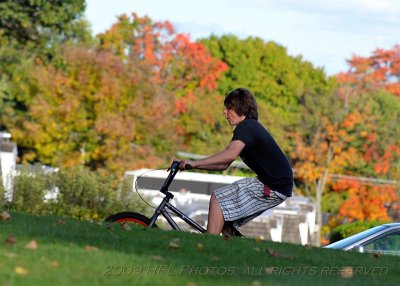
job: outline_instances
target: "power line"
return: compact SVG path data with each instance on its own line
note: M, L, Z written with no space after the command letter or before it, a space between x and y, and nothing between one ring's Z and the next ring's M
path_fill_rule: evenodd
M363 182L380 185L387 185L400 186L400 181L384 179L380 179L368 177L354 176L337 174L333 174L331 175L331 179L332 181L349 180L354 180L358 181Z

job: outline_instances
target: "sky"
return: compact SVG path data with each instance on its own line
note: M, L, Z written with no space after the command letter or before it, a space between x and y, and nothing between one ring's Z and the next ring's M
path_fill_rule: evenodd
M266 41L273 41L285 47L289 55L300 56L305 60L311 62L316 67L323 68L328 75L332 75L347 71L349 67L346 61L353 55L370 56L377 48L390 49L400 44L400 0L395 0L86 0L87 5L84 17L91 23L93 33L97 34L103 32L116 22L118 15L136 13L140 16L148 16L154 21L169 21L174 27L176 32L190 35L191 40L208 37L212 34L220 36L229 34L237 36L242 39L249 37L259 37Z

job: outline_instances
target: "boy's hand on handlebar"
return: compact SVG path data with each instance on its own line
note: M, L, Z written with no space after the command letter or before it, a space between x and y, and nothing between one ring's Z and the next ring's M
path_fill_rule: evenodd
M180 160L179 169L182 170L188 170L193 168L194 162L195 161L187 160L182 160L181 162Z

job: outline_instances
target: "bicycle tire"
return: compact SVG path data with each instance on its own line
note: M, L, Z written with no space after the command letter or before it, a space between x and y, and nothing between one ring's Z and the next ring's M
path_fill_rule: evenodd
M149 226L151 219L139 213L133 212L121 212L112 215L108 217L105 221L107 222L114 223L120 223L118 224L126 223L130 223L140 225L144 227L149 227ZM154 223L153 228L158 228L156 224L155 225Z

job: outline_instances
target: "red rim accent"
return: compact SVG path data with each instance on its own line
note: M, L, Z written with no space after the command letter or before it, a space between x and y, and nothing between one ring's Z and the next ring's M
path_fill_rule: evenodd
M119 219L114 222L120 223L127 222L131 222L139 224L146 227L149 226L144 222L143 221L131 218L121 218L123 219Z

